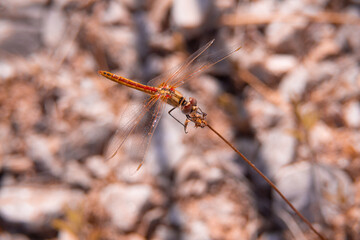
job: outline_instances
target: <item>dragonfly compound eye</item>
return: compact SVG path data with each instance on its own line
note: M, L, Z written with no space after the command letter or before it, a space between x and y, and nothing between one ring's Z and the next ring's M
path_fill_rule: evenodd
M185 114L187 115L191 113L193 105L192 106L191 102L186 102L186 104L185 104L181 107L181 111Z
M197 100L195 98L189 97L189 101L192 106L196 106L197 104Z

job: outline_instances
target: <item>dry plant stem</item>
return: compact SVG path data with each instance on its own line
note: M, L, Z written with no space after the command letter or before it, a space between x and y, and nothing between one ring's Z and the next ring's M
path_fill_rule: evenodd
M206 124L209 129L211 130L219 137L229 146L249 165L261 176L265 179L265 180L282 198L292 209L310 228L320 239L325 240L326 238L320 234L304 216L292 205L289 201L280 191L271 180L266 177L253 163L249 160L239 151L227 140L209 124Z
M267 15L261 16L257 14L247 14L243 13L239 14L232 14L226 15L220 20L224 25L231 26L254 25L268 24L275 21L286 23L291 23L297 21L301 17L306 18L312 22L322 22L336 24L350 24L359 25L360 23L359 18L355 17L345 14L334 12L320 12L315 15L305 14L291 14L293 15L285 14L281 14L277 12Z
M252 73L245 69L239 71L239 77L253 88L267 100L275 105L279 106L283 111L287 112L289 111L289 107L281 98L279 94L271 89L254 75Z

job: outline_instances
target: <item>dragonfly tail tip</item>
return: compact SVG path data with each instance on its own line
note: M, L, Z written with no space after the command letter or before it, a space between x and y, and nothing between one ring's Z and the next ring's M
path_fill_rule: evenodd
M140 163L136 170L136 172L139 171L140 168L142 167L143 163Z

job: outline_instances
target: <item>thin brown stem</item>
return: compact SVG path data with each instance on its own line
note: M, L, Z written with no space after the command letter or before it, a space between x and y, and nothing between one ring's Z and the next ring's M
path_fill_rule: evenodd
M239 151L227 140L218 132L214 129L211 125L207 124L208 128L211 130L219 137L230 147L249 165L263 178L264 178L267 183L278 193L281 197L291 208L310 228L320 239L325 240L326 238L318 232L306 218L293 206L290 202L281 192L272 181L265 176L253 163L249 160Z

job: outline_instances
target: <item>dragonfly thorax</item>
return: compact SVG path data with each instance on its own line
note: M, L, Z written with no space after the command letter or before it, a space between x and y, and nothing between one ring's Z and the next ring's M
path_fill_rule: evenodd
M170 105L174 107L178 107L182 105L181 104L184 98L182 94L178 91L172 88L168 87L161 87L159 90L158 94L160 95L161 99Z

